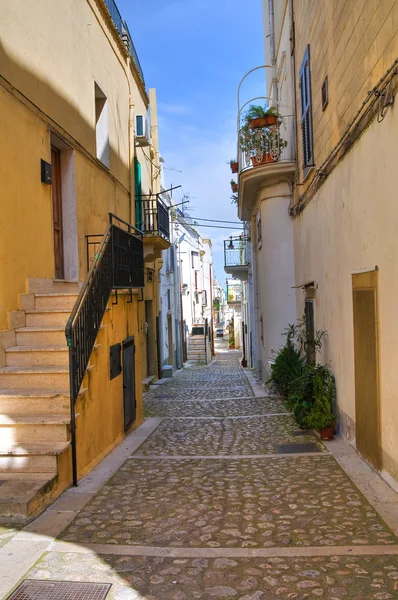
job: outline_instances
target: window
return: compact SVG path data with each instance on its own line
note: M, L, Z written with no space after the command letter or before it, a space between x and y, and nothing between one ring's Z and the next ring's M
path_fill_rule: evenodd
M260 248L261 248L262 242L262 237L261 218L261 213L260 210L257 214L256 220L257 228L257 247Z
M171 311L171 292L169 288L167 290L167 310L170 311Z
M316 350L315 345L315 334L314 311L314 303L313 299L305 299L305 315L306 337L306 348L305 346L307 361L308 364L315 364L316 355L315 357Z
M108 120L108 101L105 95L97 84L98 83L94 83L95 93L95 122L96 144L96 156L105 166L109 168L110 162L109 127Z
M203 305L207 305L207 292L208 291L204 290L202 292L202 303Z
M328 103L328 76L326 76L322 85L321 91L322 99L322 111L324 111Z
M198 273L199 272L195 271L195 290L197 290L198 286Z
M195 303L198 304L199 304L199 294L197 293L195 293Z
M304 169L314 165L313 148L313 134L312 117L311 94L310 60L310 48L308 44L299 73L300 81L300 93L301 115L302 146L303 156L303 165Z
M199 253L195 251L192 251L191 254L191 264L193 269L198 268Z

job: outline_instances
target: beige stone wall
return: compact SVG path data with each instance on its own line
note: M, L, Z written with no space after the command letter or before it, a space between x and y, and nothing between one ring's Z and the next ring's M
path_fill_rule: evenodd
M299 70L307 44L310 44L311 69L312 109L314 135L314 156L317 169L337 142L365 99L368 93L398 56L398 0L320 0L309 2L309 0L294 0L295 15L297 75L297 114L299 119L300 113L298 80ZM325 111L322 111L321 94L321 86L327 75L329 86L329 103ZM302 181L302 164L301 143L299 143L298 163L301 170L300 175ZM297 193L301 194L311 179L311 175Z
M336 378L338 404L342 414L343 432L355 442L355 396L352 289L352 270L379 268L378 276L381 427L384 468L398 478L398 414L397 407L398 371L396 367L398 330L396 311L398 295L398 209L395 178L398 131L398 115L395 107L388 112L382 123L373 122L340 164L332 173L313 200L294 222L296 277L297 283L315 280L318 286L315 296L315 327L328 330L328 337L319 360L330 363ZM304 296L300 289L297 295L297 314L303 314Z

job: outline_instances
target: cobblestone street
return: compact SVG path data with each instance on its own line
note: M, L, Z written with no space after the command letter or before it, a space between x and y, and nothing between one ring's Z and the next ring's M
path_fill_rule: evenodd
M68 501L68 493L45 515L9 541L11 533L3 532L3 551L18 538L31 543L37 533L52 535L54 540L44 548L23 578L113 583L108 598L114 600L206 600L228 598L239 600L298 600L321 598L328 600L386 600L398 598L398 541L395 534L341 466L332 451L335 441L326 446L312 433L302 434L281 400L256 392L239 363L239 352L227 350L224 342L218 342L218 355L209 366L189 366L161 385L152 386L145 399L145 409L152 431L140 438L133 449L124 455L111 478L104 476L101 485L90 492L90 480ZM52 511L53 527L47 525Z

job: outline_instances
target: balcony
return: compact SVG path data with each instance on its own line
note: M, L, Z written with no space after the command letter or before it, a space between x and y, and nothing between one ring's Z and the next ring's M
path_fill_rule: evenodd
M238 210L239 218L243 220L250 220L252 210L257 199L258 192L262 188L273 185L282 180L292 180L296 170L295 129L294 114L293 108L289 105L290 99L287 93L288 83L284 84L283 90L286 97L280 101L276 101L273 95L273 86L277 85L281 88L287 74L275 67L265 65L251 70L242 80L238 89L238 110L237 127L239 184L238 185ZM262 74L260 84L264 89L264 95L258 95L246 101L242 100L242 83L250 83L250 77ZM258 86L249 85L250 96ZM267 80L272 81L271 85L267 87ZM256 110L264 116L254 114Z
M238 308L241 304L242 298L242 283L235 280L227 280L227 302L229 306Z
M224 269L226 273L242 281L247 281L248 279L249 268L251 260L251 253L250 242L247 236L242 235L235 237L231 236L228 240L224 240Z
M136 226L144 235L144 246L145 260L149 262L161 257L161 251L170 247L170 234L169 213L168 209L159 198L157 194L153 196L146 197L136 201Z

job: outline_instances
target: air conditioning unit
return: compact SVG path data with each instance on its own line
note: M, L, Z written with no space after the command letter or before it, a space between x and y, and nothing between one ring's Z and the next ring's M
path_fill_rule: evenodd
M150 146L149 136L148 119L146 115L136 115L135 139L138 146Z

